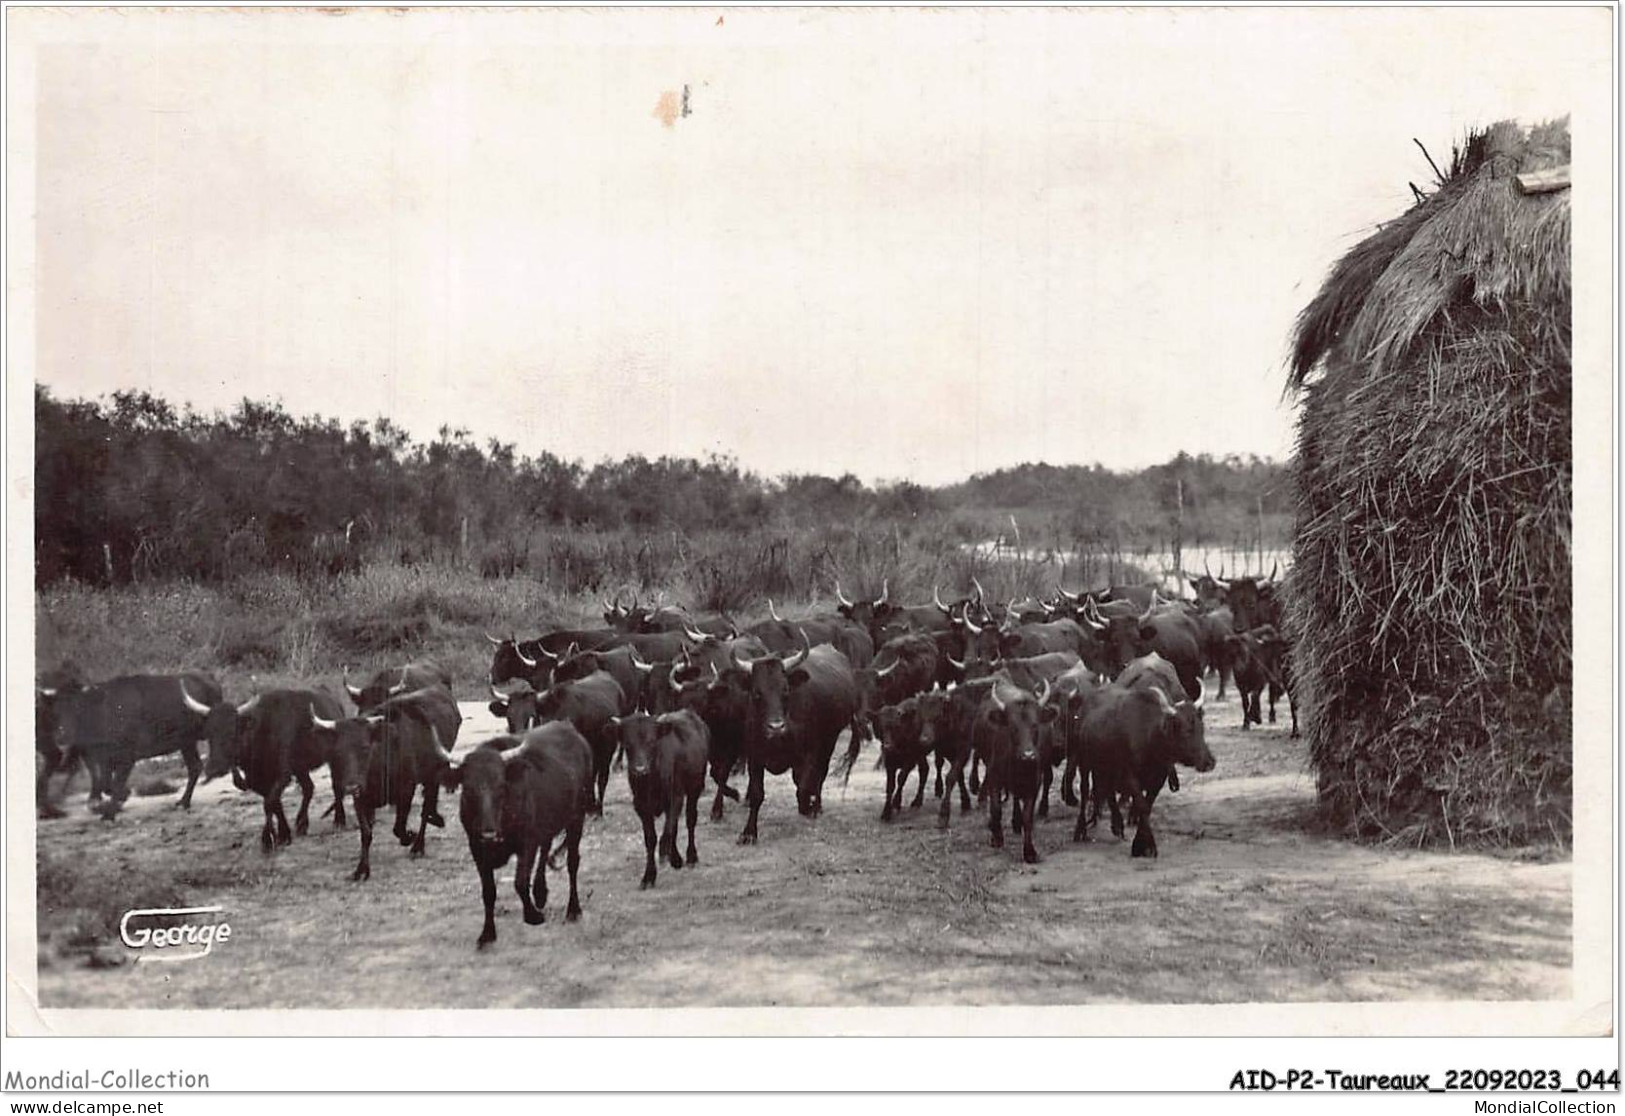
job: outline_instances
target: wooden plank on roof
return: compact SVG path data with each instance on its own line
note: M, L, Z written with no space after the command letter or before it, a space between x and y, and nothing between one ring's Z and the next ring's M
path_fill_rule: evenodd
M1570 173L1570 165L1566 165L1523 173L1516 176L1520 191L1525 194L1535 194L1546 193L1569 188L1571 184Z

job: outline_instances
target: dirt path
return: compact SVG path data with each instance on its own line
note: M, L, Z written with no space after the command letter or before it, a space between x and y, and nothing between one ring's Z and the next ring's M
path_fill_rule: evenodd
M137 801L111 826L82 813L40 825L41 858L65 856L180 880L190 901L223 903L234 937L198 962L88 967L86 953L53 937L41 950L40 993L45 1007L429 1008L1029 1004L1569 998L1572 949L1571 864L1367 848L1306 833L1314 786L1283 726L1239 733L1233 700L1209 709L1209 739L1219 766L1157 802L1160 860L1136 861L1110 833L1082 846L1069 842L1074 810L1060 805L1038 829L1039 866L1020 865L1019 846L988 848L985 813L958 814L947 831L935 827L935 798L888 826L878 820L883 781L867 750L847 789L827 788L825 815L812 823L797 816L788 778L769 778L759 846L734 844L744 813L732 803L722 824L701 820L698 868L661 872L656 889L639 891L644 849L623 775L613 780L605 819L590 822L583 846L583 921L563 923L564 873L551 873L547 924L524 926L508 872L499 878L498 943L478 955L479 889L451 800L446 831L431 830L425 859L409 860L381 820L370 883L350 883L358 836L315 821L311 835L267 858L258 850L259 800L220 782L201 789L190 815L172 809L173 795ZM459 753L497 730L484 706L468 704ZM124 947L112 942L88 956L122 963ZM314 814L330 801L320 777Z

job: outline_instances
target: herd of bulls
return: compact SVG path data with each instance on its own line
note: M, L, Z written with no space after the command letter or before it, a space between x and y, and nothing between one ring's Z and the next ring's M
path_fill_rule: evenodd
M274 689L233 705L206 674L129 676L91 685L66 668L41 679L37 705L38 793L42 815L60 815L49 793L51 777L83 762L91 776L91 800L107 819L119 812L135 761L179 751L187 766L186 807L198 780L226 776L265 800L261 845L268 851L307 831L316 768L329 768L335 823L344 826L349 801L362 838L353 880L368 879L375 811L395 807L394 836L421 856L428 827L445 825L437 809L441 789L460 791L460 817L481 882L485 916L479 946L494 941L495 871L517 856L516 887L527 923L542 922L548 862L567 854L570 920L579 916L580 840L589 815L600 815L616 757L622 757L647 848L643 887L655 884L657 857L677 869L697 862L695 827L708 772L714 784L713 821L741 794L728 782L741 766L748 776L740 844L756 843L766 775L790 773L801 815L817 817L840 735L849 732L843 779L868 741L876 741L887 773L883 822L901 810L907 778L918 773L913 807L921 807L933 759L940 825L948 825L956 792L964 813L976 795L987 802L992 845L1003 847L1006 799L1028 863L1037 862L1033 821L1047 815L1054 772L1061 767L1063 801L1079 807L1072 838L1084 841L1104 805L1117 836L1134 824L1133 856L1157 855L1150 814L1162 787L1179 790L1178 766L1213 769L1202 726L1207 670L1234 682L1242 697L1243 729L1260 720L1260 696L1292 696L1275 580L1190 577L1196 602L1165 600L1149 585L990 606L980 589L950 604L894 605L885 586L877 600L850 601L836 585L837 610L785 621L769 601L770 619L741 630L725 617L695 618L680 609L605 602L603 628L555 631L533 640L491 638L490 707L509 730L456 759L451 755L462 721L447 673L430 661L382 671L362 688L342 679L354 712L325 689ZM301 802L291 829L280 799L290 781L301 786ZM423 799L415 834L407 823L419 788ZM679 827L686 820L687 850L678 853Z

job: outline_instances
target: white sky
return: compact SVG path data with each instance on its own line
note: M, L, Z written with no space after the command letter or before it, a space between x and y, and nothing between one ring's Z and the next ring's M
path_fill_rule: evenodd
M1580 135L1587 106L1609 105L1611 11L1598 9L910 11L703 10L523 12L9 12L14 54L20 26L36 42L36 377L64 397L141 387L212 410L251 396L346 420L385 414L425 438L444 422L569 458L725 452L763 473L814 471L937 483L1028 460L1138 467L1186 452L1289 454L1292 412L1279 400L1289 327L1336 257L1431 178L1413 135L1442 163L1467 125L1574 113ZM692 114L667 126L654 113L662 92L690 85Z

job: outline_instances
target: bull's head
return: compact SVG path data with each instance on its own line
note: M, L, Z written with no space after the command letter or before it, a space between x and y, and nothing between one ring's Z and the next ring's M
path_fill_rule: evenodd
M489 674L490 682L496 686L515 679L524 679L535 684L545 684L545 680L538 680L538 672L548 670L557 660L557 656L552 655L536 641L519 642L512 636L501 640L486 633L485 637L495 648Z
M1211 771L1215 765L1215 760L1205 741L1205 728L1204 724L1205 684L1199 681L1200 688L1199 696L1193 701L1187 700L1171 703L1159 688L1152 690L1157 696L1163 717L1162 740L1171 762L1193 767L1200 772Z
M1040 730L1042 726L1053 723L1057 714L1056 708L1046 702L1050 686L1046 680L1037 695L1018 687L995 681L989 695L991 706L988 712L988 720L1008 732L1012 760L1023 765L1039 763L1043 755L1044 738Z
M811 678L802 665L812 650L805 630L800 630L803 648L784 657L769 655L746 662L734 651L729 652L735 669L748 669L752 724L769 739L777 739L789 731L792 720L791 694Z
M200 737L207 742L204 774L206 782L226 774L242 762L240 744L260 703L258 694L238 706L224 700L211 707L194 699L184 681L180 681L180 690L183 702L189 710L203 718Z
M488 706L493 715L503 719L507 725L509 733L517 735L525 731L539 720L539 696L527 683L522 683L506 694L491 686L492 699Z
M876 721L883 754L894 756L915 754L919 748L921 723L918 699L911 697L899 703L884 706L879 711Z
M309 715L321 752L326 755L339 795L348 796L359 794L365 783L374 748L387 730L385 715L377 713L345 718L325 719L319 716L312 705Z
M635 713L628 716L610 718L608 733L611 739L618 739L624 750L629 780L636 783L648 778L655 772L658 753L658 742L661 735L661 726L656 718L645 713Z
M505 761L521 743L518 737L509 735L492 738L475 748L458 762L450 762L440 772L440 782L449 789L461 787L459 810L461 823L471 843L480 846L492 845L500 839L504 801L508 771Z

